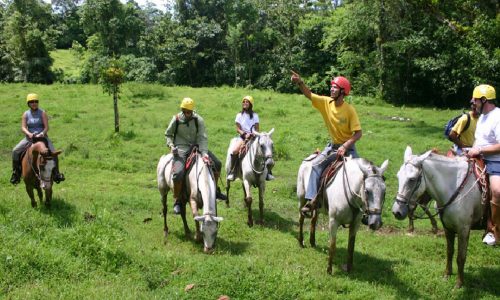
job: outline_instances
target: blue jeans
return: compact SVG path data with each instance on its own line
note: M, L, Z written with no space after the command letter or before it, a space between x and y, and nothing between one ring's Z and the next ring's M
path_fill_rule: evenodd
M334 144L328 143L321 153L315 158L311 161L312 165L311 173L309 179L308 186L307 184L305 199L309 201L316 197L320 183L321 175L324 170L329 165L337 158L337 151L341 144ZM356 150L355 146L351 147L353 148L348 149L345 155L346 156L352 155L353 158L358 158L359 156Z

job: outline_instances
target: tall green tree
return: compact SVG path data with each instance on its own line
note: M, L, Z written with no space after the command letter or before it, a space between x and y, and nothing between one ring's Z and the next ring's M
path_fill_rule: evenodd
M4 29L2 33L5 44L5 50L8 54L8 59L13 67L13 80L18 81L41 83L51 83L53 80L53 75L50 69L53 61L48 52L53 48L55 40L55 32L53 28L53 23L50 5L38 0L13 0L6 3L4 23Z

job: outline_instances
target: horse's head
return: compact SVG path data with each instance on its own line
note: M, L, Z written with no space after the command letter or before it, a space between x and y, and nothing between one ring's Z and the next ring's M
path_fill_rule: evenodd
M388 160L386 160L382 163L381 167L377 167L367 160L358 160L358 164L364 176L364 188L362 197L366 204L366 208L365 212L368 216L367 224L371 230L378 230L383 225L381 217L383 204L384 204L386 187L383 175L388 165Z
M274 166L273 153L274 147L273 142L271 137L273 132L274 132L274 128L273 128L268 132L255 132L254 130L254 134L258 137L257 141L261 150L259 150L265 158L265 164L267 167Z
M211 214L206 214L202 216L196 216L194 220L201 222L200 226L200 230L203 236L204 246L204 253L210 253L214 251L218 230L218 223L224 219L222 217L218 217Z
M417 200L425 191L425 184L423 180L422 162L430 155L432 151L428 151L420 156L414 155L413 156L411 147L407 146L404 156L404 162L397 174L398 180L398 192L395 198L395 201L392 208L393 215L399 220L403 220L408 214L411 211L415 208Z
M53 171L56 166L55 158L63 151L57 150L59 151L52 152L48 149L47 144L45 139L37 141L30 147L31 154L28 155L30 160L32 160L30 164L33 172L34 172L40 183L40 187L46 190L51 189L52 185L52 175Z
M40 183L40 187L46 190L52 188L52 177L54 169L56 166L55 158L63 151L57 150L59 151L51 152L50 151L43 153L39 153L41 154L38 161L38 166Z

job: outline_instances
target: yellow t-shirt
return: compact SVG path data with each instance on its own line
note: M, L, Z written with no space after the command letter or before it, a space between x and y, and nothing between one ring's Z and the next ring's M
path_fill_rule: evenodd
M353 106L346 102L343 103L340 107L336 107L334 101L329 96L320 96L312 93L311 96L312 105L320 112L334 144L341 144L350 139L355 131L361 130L360 122L357 114Z
M451 130L456 132L459 137L459 140L467 147L472 147L476 138L474 136L478 119L478 118L474 117L472 112L469 112L470 118L470 123L468 128L464 132L464 128L467 122L467 115L463 115L458 119L456 123Z

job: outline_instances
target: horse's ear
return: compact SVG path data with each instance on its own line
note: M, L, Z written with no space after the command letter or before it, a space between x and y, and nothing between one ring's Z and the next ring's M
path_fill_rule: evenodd
M410 146L408 145L406 148L404 155L404 162L408 162L410 159L412 155L412 150Z
M269 136L271 136L274 131L274 128L272 128L268 133Z
M425 153L418 157L418 161L421 162L427 158L427 157L434 151L430 150L426 152Z
M382 174L384 173L388 166L389 160L387 160L389 159L385 160L382 164L380 168L378 168L378 173L379 171L380 175L384 175Z
M53 157L54 156L57 156L63 152L63 150L57 150L51 153Z

